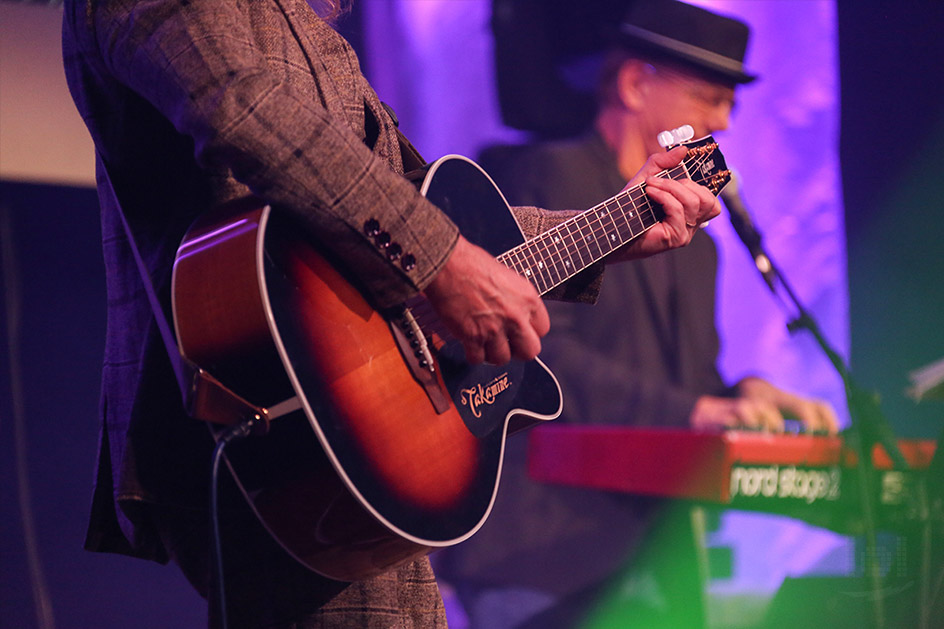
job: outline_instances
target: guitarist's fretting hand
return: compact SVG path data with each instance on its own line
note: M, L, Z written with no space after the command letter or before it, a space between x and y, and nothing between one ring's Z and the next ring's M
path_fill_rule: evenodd
M463 344L467 361L472 364L487 362L498 365L506 363L511 359L532 360L541 350L540 340L550 329L548 314L538 293L530 282L496 261L493 256L461 237L446 264L425 290L425 294L447 328ZM666 217L638 240L616 255L617 260L635 259L688 244L698 225L720 213L720 204L709 190L689 180L677 181L653 177L658 172L679 165L688 149L679 148L672 151L653 155L628 185L635 185L645 179L652 199L663 206Z
M427 287L424 293L449 330L463 345L467 361L472 364L487 362L498 365L506 363L511 359L530 360L537 356L541 348L540 338L548 332L550 325L547 311L536 289L524 278L495 260L494 256L461 237L444 267Z
M654 201L662 206L666 216L642 236L608 258L607 262L617 262L645 257L688 244L699 225L721 213L720 203L708 188L688 179L676 180L654 176L661 171L675 167L685 158L688 148L678 147L670 151L651 155L644 166L630 181L624 189L629 189L645 180L647 186L646 193Z

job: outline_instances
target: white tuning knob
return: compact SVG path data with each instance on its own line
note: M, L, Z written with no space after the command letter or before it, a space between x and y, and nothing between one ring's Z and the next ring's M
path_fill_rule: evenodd
M691 125L683 125L673 130L672 133L676 140L676 145L691 140L694 136L694 131Z
M670 131L663 131L657 135L657 140L660 146L666 149L690 140L694 137L694 131L691 125L684 125Z

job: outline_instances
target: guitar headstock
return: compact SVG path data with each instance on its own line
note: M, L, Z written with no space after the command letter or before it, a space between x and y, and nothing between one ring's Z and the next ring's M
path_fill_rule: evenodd
M659 134L659 142L664 148L669 149L679 145L685 146L690 150L680 165L693 181L710 189L714 195L718 195L731 178L731 172L727 167L724 157L720 151L717 143L710 134L696 140L692 140L693 132L690 126L686 125L671 131L665 131Z

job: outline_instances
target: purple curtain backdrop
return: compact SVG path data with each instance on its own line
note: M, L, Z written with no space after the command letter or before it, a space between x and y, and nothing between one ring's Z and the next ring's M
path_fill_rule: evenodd
M747 21L753 32L746 63L761 79L740 90L731 130L717 135L729 163L739 172L741 190L772 257L839 353L847 358L849 343L846 260L838 150L839 89L835 6L833 0L784 0L777 2L755 2L748 0L691 0L696 3ZM483 145L520 140L522 135L501 125L494 76L489 0L396 0L364 4L365 62L376 90L397 110L403 129L428 159L450 153L475 155ZM785 327L790 316L767 289L727 220L719 217L709 228L719 246L721 261L718 313L723 344L722 371L731 381L750 373L762 375L786 388L831 401L844 423L849 421L841 382L809 334L790 335ZM712 542L734 546L734 578L711 583L714 594L772 594L786 576L851 569L851 551L842 537L785 519L753 514L729 513Z
M846 251L839 159L839 87L836 12L833 0L760 2L741 0L692 1L749 23L753 33L746 64L762 78L740 90L731 130L719 136L726 156L740 176L740 190L765 240L766 249L832 344L848 361L849 338ZM842 382L809 333L789 334L785 324L792 317L767 288L728 221L715 220L710 229L721 251L718 315L722 340L721 369L730 380L757 372L783 387L831 401L844 424L849 423ZM734 547L734 579L712 582L712 592L721 595L750 591L773 592L785 577L813 573L842 574L852 570L854 550L841 536L787 519L732 511L725 515L722 528L712 541Z

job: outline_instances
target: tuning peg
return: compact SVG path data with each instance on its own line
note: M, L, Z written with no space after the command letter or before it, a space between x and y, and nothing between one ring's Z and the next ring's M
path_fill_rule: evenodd
M660 146L667 149L670 147L686 142L694 137L694 129L689 125L684 125L670 131L663 131L657 135L657 140Z
M692 125L683 125L673 130L672 133L675 136L677 145L678 144L689 141L694 137L694 131Z
M669 131L661 131L657 136L657 140L659 144L662 148L667 149L675 143L675 139L673 134Z

